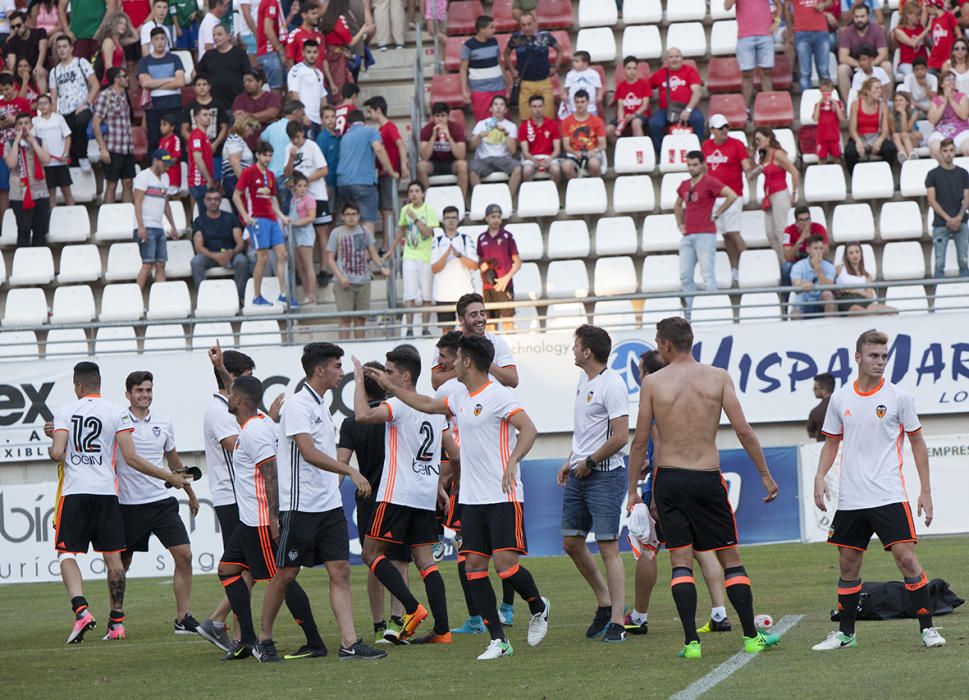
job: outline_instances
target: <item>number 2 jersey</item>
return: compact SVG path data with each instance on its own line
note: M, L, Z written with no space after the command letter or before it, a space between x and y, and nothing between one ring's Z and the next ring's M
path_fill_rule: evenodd
M117 495L116 468L116 434L134 431L134 426L127 410L97 395L88 395L64 406L54 417L54 432L64 431L68 433L68 441L61 472L59 493L63 495L82 494L105 495Z
M443 431L447 429L447 421L444 415L432 415L421 413L395 398L390 398L381 405L388 413L385 434L385 449L384 466L376 500L424 510L435 510L436 506L440 468L441 442Z

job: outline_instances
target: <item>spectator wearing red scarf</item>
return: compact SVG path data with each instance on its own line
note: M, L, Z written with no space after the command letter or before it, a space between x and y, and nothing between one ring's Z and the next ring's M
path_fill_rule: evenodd
M5 147L4 160L10 171L10 205L14 212L17 224L17 247L44 246L49 226L50 210L50 196L43 167L50 162L50 156L32 133L32 118L29 113L23 112L17 115L14 130L14 140Z

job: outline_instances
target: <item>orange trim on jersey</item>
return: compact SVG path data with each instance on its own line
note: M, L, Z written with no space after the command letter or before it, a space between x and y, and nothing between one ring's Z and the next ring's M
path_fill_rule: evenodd
M268 500L265 487L265 479L258 469L254 471L254 483L257 507L258 526L263 527L268 527L269 523L269 519Z
M693 576L679 576L672 579L670 585L671 587L682 584L695 584L695 580Z
M499 578L506 579L511 577L518 573L520 566L519 564L515 564L514 566L504 571L498 572Z
M855 586L845 587L837 587L837 595L850 595L858 593L862 590L862 585L860 583Z
M392 420L394 416L393 417L393 412L392 408L390 404L386 402L384 402L380 405L386 408L388 413L388 420Z
M261 461L256 463L255 466L257 468L264 464L265 464L273 460L275 460L275 455L273 455Z
M384 496L384 501L391 503L395 487L398 462L398 428L394 425L387 426L387 434L389 447L387 480L385 485Z
M826 543L840 548L844 548L851 549L857 551L864 552L867 551L863 548L845 544L841 544L836 542L827 541Z
M88 394L81 397L82 399L87 398L101 398L101 394L99 393L91 393L93 394Z
M385 555L382 554L376 557L369 567L371 572L375 572L375 570L380 561L386 558Z
M746 585L750 586L751 584L749 577L745 576L734 576L736 577L729 578L725 580L725 587L729 588L734 585Z
M468 581L484 579L488 578L488 571L476 571L466 572L466 577Z
M69 432L68 429L64 428L60 428L58 429L54 429L53 433L54 432Z
M260 545L265 565L271 579L276 573L275 554L274 548L272 544L269 526L257 528L260 540Z
M843 433L836 434L824 432L823 429L821 432L825 437L840 440L843 438Z
M506 416L506 420L509 419L518 413L522 412L524 409L520 407L512 411Z
M910 530L910 535L912 539L917 539L916 530L912 514L911 507L907 501L902 503L906 516L907 520Z
M422 579L426 579L430 574L440 571L436 565L432 565L424 570L420 572Z
M466 556L462 554L458 554L457 557L457 563L461 563L466 561Z
M264 414L258 412L252 416L248 419L240 426L240 430L245 428L247 424L253 420L257 419L261 419L265 417Z
M881 378L878 384L872 390L865 392L859 390L857 379L853 384L853 388L856 394L861 397L866 397L871 396L875 394L884 386L885 380L884 378Z
M131 427L132 428L126 428L117 430L116 433L117 434L128 432L134 432L135 428Z
M498 366L501 367L502 369L513 368L517 368L517 365L513 364L509 364L511 365Z
M525 550L525 539L522 504L517 501L514 502L515 522L515 529L516 545L518 549Z
M899 426L899 431L896 440L896 449L897 453L899 478L907 500L907 490L902 469L904 460L903 455L904 430L902 426ZM914 525L912 531L914 537Z
M475 397L483 391L493 383L489 380L477 390L474 392L469 392L469 397Z
M907 435L911 436L916 434L922 431L922 427L920 427L912 431L905 431Z

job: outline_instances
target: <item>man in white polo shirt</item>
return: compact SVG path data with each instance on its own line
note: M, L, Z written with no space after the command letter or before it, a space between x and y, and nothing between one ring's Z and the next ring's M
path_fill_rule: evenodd
M432 286L432 297L436 305L454 305L463 295L474 292L474 277L478 270L478 262L475 238L457 230L461 215L456 206L448 206L443 209L441 217L443 231L436 231L433 239L431 256ZM437 319L445 331L451 330L456 319L456 313L451 312L438 312Z

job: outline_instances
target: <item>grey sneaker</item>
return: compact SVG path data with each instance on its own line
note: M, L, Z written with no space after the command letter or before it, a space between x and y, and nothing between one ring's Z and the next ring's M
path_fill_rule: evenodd
M227 633L224 625L218 628L211 619L207 619L198 625L196 631L200 636L213 644L223 651L228 652L231 646L231 641Z

